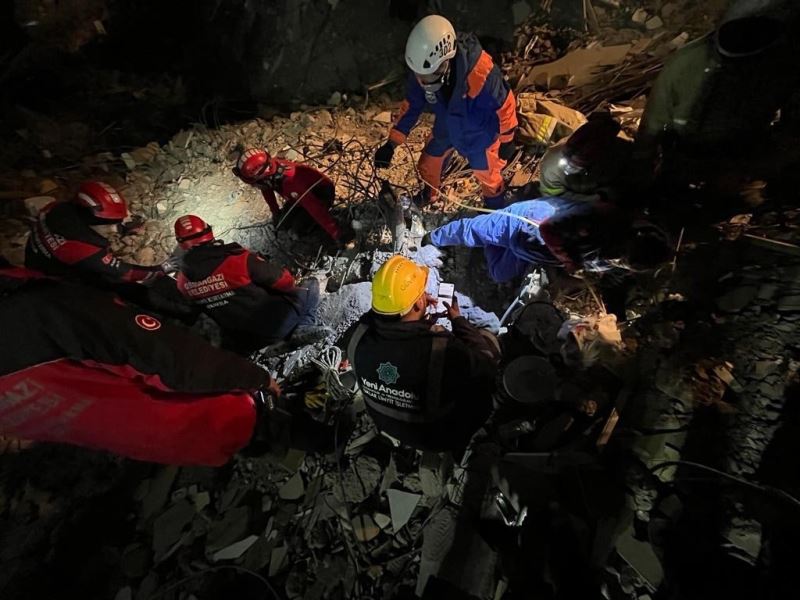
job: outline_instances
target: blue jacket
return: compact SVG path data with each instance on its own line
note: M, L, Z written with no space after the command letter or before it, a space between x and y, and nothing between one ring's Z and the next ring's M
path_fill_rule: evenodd
M442 91L437 92L437 102L429 106L424 92L413 73L409 74L406 96L390 132L390 139L397 144L403 144L425 108L430 106L436 117L433 134L435 138L446 139L463 156L483 152L499 138L501 143L512 140L517 123L515 98L498 68L473 34L458 34L457 53L453 60L453 70L454 83L449 103L445 100Z

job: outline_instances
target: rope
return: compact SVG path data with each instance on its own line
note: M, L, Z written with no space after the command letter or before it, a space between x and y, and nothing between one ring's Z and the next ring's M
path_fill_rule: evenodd
M338 402L343 402L347 401L352 397L353 391L341 382L339 372L339 366L342 361L342 349L336 346L330 346L322 351L318 357L311 358L310 362L320 369L325 386L332 398Z

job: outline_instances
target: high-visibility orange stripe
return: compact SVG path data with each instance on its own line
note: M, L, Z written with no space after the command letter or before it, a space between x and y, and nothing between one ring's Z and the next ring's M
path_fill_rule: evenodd
M482 51L481 55L473 68L467 78L467 85L468 89L467 94L470 98L474 98L479 95L494 65L490 56L486 51Z
M500 138L501 144L512 140L514 136L514 131L518 125L516 110L516 101L513 92L509 90L506 100L497 112L499 122Z
M392 122L392 126L389 133L389 140L396 145L404 144L408 136L395 128L395 127L408 111L410 107L410 104L407 100L403 100L400 105L397 112L393 115Z

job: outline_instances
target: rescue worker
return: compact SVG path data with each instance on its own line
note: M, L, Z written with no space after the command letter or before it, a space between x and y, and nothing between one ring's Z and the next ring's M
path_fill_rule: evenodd
M614 188L623 169L630 157L630 143L618 137L621 126L608 115L596 115L579 128L565 141L548 149L540 163L540 180L539 191L544 196L558 196L567 192L578 194L595 194L602 189L606 194L617 192Z
M278 434L286 421L264 395L280 396L280 389L269 373L234 354L216 348L179 327L125 303L113 293L75 282L61 281L21 267L0 268L0 327L5 339L14 341L0 349L0 434L36 441L56 442L109 451L129 458L168 464L221 466L253 439L265 440L268 433Z
M271 156L266 150L253 148L245 151L239 158L234 173L244 182L259 188L271 212L273 219L277 224L281 210L277 202L276 193L284 199L284 213L295 210L298 205L312 218L315 223L335 241L343 241L342 230L330 213L335 200L335 188L333 183L326 175L307 165Z
M426 293L428 270L401 256L395 254L381 266L372 280L372 310L361 318L347 345L347 352L366 402L366 406L378 429L415 448L434 451L463 449L471 437L487 419L492 406L491 398L500 352L498 341L487 331L478 329L461 316L457 301L445 306L452 328L452 333L431 323L427 317L429 307L436 305L436 299Z
M800 83L800 72L795 64L800 47L800 4L791 0L739 0L731 4L716 30L678 50L667 62L653 85L637 134L633 168L642 175L651 176L661 153L661 179L667 184L684 187L688 184L712 181L716 190L731 189L731 180L741 180L750 173L760 177L773 175L791 158L787 156L797 146L793 141L782 148L776 147L771 137L779 127L778 113L788 102Z
M442 16L431 15L422 19L412 30L407 41L405 56L407 64L412 72L408 79L406 97L390 131L389 138L375 153L375 166L381 168L389 167L396 146L404 143L425 108L429 107L436 116L432 133L419 160L418 168L425 185L414 200L421 205L436 200L441 184L442 173L454 149L467 159L474 175L480 182L485 205L491 209L505 205L505 184L501 171L515 151L514 138L517 122L515 97L498 68L473 34L456 33L451 23Z
M115 257L106 236L117 229L128 216L127 206L123 197L112 187L102 182L89 181L81 184L76 196L70 202L53 202L42 209L33 227L26 246L25 265L29 268L54 276L78 278L90 283L111 284L122 284L150 281L164 274L161 266L145 266L128 263Z
M525 274L532 264L564 267L569 273L582 269L604 271L616 266L624 265L634 270L649 269L669 259L671 251L663 232L651 225L634 225L628 216L598 196L570 196L521 201L495 213L453 221L431 232L430 242L437 247L450 246L483 247L490 276L498 283L510 281Z
M185 250L177 277L178 289L185 298L196 305L220 326L223 336L223 347L246 354L286 339L298 344L313 342L329 334L329 328L315 326L315 312L319 303L319 281L311 279L298 286L288 270L237 244L216 240L211 226L195 215L185 215L175 222L175 237L181 248Z

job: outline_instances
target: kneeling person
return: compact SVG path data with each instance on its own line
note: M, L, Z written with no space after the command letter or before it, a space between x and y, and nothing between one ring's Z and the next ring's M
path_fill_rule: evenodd
M487 332L482 332L461 316L456 301L446 309L452 325L452 333L426 319L427 307L437 302L425 292L428 270L401 256L393 256L377 271L372 284L372 310L362 317L348 344L348 353L369 411L378 428L406 444L420 449L436 451L463 449L477 429L486 421L491 409L491 396L500 353L496 340Z
M197 216L187 215L178 219L175 224L176 239L186 253L181 260L181 268L177 276L178 288L185 298L194 303L221 327L223 335L223 346L241 353L248 354L265 346L290 338L299 343L309 343L328 334L327 328L315 327L315 314L319 301L319 282L310 279L307 285L295 285L294 278L288 270L237 244L215 239L211 226Z

